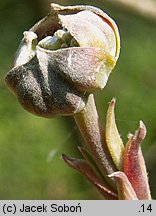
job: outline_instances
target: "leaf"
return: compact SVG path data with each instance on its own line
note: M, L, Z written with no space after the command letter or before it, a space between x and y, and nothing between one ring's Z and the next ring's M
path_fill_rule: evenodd
M151 199L150 191L148 181L147 173L145 163L140 146L142 142L146 135L146 128L142 121L140 121L140 125L138 130L135 133L128 141L125 148L124 159L123 164L124 168L124 172L127 176L133 187L137 195L138 199L143 200L147 200Z
M63 154L62 156L65 162L71 167L75 169L85 176L98 190L103 197L108 200L115 200L117 199L117 195L112 191L109 188L104 181L101 180L95 173L92 168L86 160L80 159L76 159L70 158Z
M110 178L115 178L116 180L118 192L118 196L119 200L138 200L138 199L134 190L126 175L124 175L126 174L120 171L117 172L115 172L109 175Z
M122 164L123 158L124 146L121 138L120 137L116 124L115 119L114 109L115 107L115 102L116 102L114 98L113 98L109 105L106 118L106 141L109 151L116 166L118 170L122 170Z
M94 161L91 154L90 155L90 151L89 153L85 148L78 146L78 148L83 157L89 164L92 168L96 175L101 179L103 179L104 178L102 174Z

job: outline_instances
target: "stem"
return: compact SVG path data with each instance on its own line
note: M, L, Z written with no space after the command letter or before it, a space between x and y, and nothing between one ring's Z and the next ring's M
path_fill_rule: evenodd
M106 145L104 132L101 127L99 120L99 117L97 112L93 94L90 94L85 108L80 112L74 115L74 118L79 129L86 143L87 147L92 155L93 158L97 166L107 182L114 189L116 189L114 179L111 179L107 176L117 170L116 169L109 152Z

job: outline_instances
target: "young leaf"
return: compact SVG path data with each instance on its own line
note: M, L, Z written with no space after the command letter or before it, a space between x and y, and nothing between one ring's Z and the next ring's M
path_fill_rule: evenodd
M124 162L123 164L124 168L124 172L127 176L133 187L137 195L138 199L143 200L147 200L151 199L150 191L148 181L146 168L145 163L140 146L146 134L146 130L145 126L142 121L140 121L140 125L138 130L135 133L129 140L125 148L124 158Z
M99 178L95 173L92 168L86 160L80 159L70 158L64 155L62 155L63 158L66 163L71 167L75 169L85 176L98 190L103 197L107 200L114 200L118 199L116 194L112 191L109 188L106 183Z
M115 119L114 109L115 107L115 102L116 102L114 98L113 98L109 105L106 118L106 142L111 155L114 162L118 170L122 170L122 164L123 158L124 146L121 138L120 137L116 124Z
M115 178L116 180L118 191L118 196L119 200L138 200L138 199L134 190L126 175L124 175L126 174L120 171L117 172L115 172L109 175L110 178Z

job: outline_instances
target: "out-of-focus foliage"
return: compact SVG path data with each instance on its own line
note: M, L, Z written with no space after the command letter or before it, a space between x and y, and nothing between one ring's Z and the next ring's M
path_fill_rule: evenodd
M15 98L7 89L4 83L4 75L10 69L14 54L22 36L22 32L29 29L33 24L46 14L49 0L45 1L7 0L1 0L0 3L0 31L1 29L0 38L1 43L0 48L0 199L97 199L101 198L87 181L75 171L66 166L60 158L62 152L72 156L78 157L77 145L83 144L73 123L69 118L60 118L48 120L40 118L32 115L22 109ZM103 91L96 94L97 106L104 124L108 103L113 97L117 97L116 116L118 126L124 142L128 132L134 132L138 126L139 120L143 120L147 127L147 136L143 145L143 149L148 169L153 198L156 198L156 189L155 185L156 175L155 171L156 165L155 152L156 154L156 113L155 109L156 105L156 63L155 59L156 51L156 21L149 21L138 15L130 12L126 14L123 10L110 5L103 0L99 1L80 1L76 0L70 1L59 1L54 2L66 5L73 4L88 4L97 6L106 12L115 19L121 34L121 54L116 67L113 72L106 87Z

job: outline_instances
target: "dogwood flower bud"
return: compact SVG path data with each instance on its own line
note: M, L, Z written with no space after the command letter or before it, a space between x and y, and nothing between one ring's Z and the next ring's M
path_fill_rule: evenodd
M94 7L88 6L68 6L64 7L56 4L51 4L51 12L43 19L36 24L28 31L24 32L24 36L17 52L13 68L6 76L6 82L8 86L14 93L17 97L19 101L25 109L34 114L47 118L64 115L72 115L82 110L85 106L88 94L99 89L103 89L107 82L108 78L118 59L120 47L120 41L118 29L113 20L106 14L102 11Z

